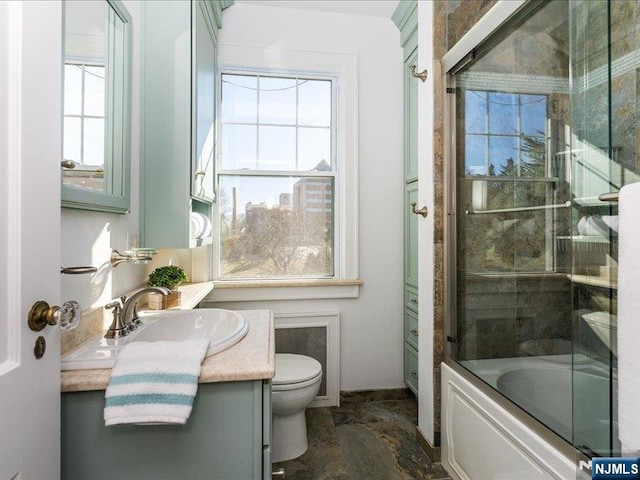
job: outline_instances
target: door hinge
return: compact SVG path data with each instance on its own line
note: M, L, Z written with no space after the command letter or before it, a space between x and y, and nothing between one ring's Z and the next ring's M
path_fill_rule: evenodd
M446 338L448 342L452 343L456 343L457 341L457 339L455 337L451 336L447 336Z
M450 94L454 94L455 92L455 88L451 87L447 87L446 89L446 93Z

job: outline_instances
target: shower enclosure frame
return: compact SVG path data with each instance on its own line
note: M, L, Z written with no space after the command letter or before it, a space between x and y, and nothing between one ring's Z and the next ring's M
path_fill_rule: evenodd
M482 17L479 22L448 51L441 60L442 83L444 91L435 93L444 97L443 111L444 115L444 240L444 306L445 364L479 390L490 399L538 435L546 442L567 458L575 461L576 465L581 461L589 461L588 457L560 435L492 387L458 362L456 358L455 346L457 331L457 209L457 197L456 116L456 95L455 74L475 58L477 47L492 38L503 34L502 27L515 17L527 12L535 11L545 2L538 0L499 1ZM445 387L443 383L443 405L445 401ZM442 422L444 428L445 418Z

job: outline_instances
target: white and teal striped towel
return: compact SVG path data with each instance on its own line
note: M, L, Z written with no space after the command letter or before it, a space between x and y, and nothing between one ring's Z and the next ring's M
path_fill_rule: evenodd
M193 402L196 394L202 361L208 347L208 339L197 339L177 342L168 341L148 342L134 342L125 346L119 354L106 391L104 418L106 426L122 424L185 424L191 413Z

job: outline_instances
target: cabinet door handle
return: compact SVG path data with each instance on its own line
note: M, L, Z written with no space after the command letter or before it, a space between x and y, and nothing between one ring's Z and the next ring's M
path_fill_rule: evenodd
M413 335L417 337L420 335L418 335L418 331L417 329L413 329L409 331Z
M409 300L411 301L410 302L416 305L418 305L418 300L414 298L413 298Z
M428 210L426 206L424 206L420 209L416 209L417 202L411 202L410 204L412 209L412 213L416 214L421 215L425 218L426 218L428 214Z
M418 378L418 372L414 370L415 371L411 371L410 374L413 377L417 380Z

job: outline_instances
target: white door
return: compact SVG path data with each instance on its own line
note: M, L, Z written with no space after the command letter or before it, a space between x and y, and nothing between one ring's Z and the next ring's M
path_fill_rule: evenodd
M53 480L60 477L60 414L59 327L46 326L41 332L32 332L27 325L27 314L32 304L39 300L58 305L60 300L60 189L62 61L62 7L60 1L0 1L0 172L0 479L32 479ZM37 360L34 354L35 340L41 336L47 344L43 359Z

